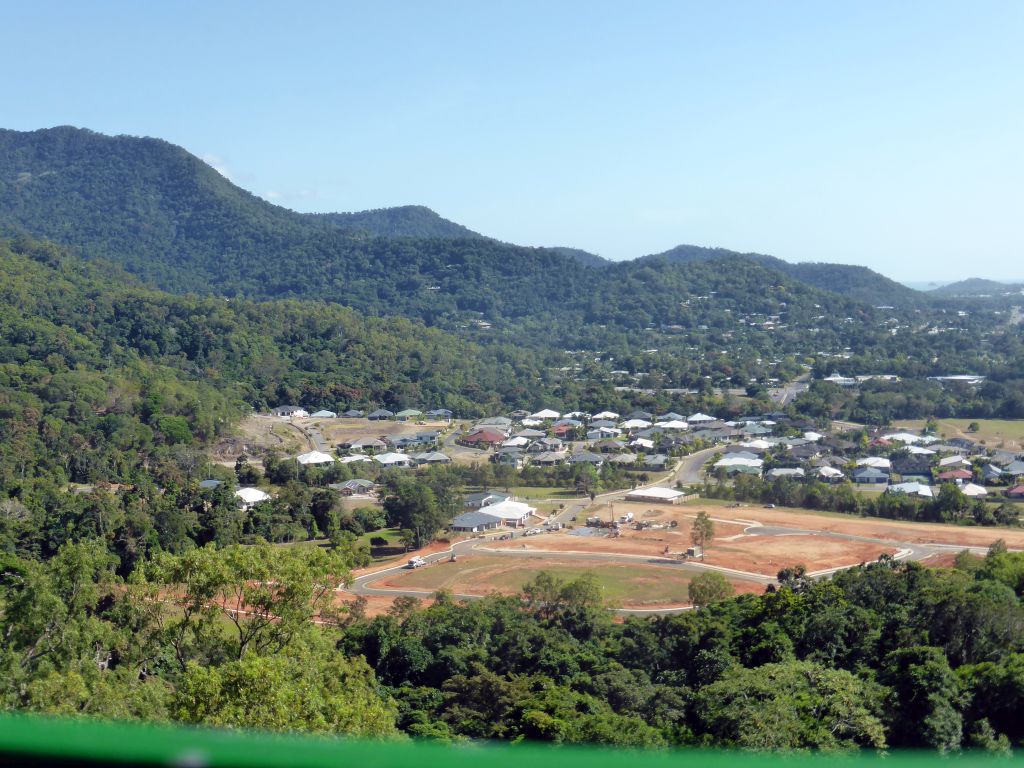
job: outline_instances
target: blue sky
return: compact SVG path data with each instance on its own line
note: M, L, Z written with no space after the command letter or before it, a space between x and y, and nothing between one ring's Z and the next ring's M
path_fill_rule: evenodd
M24 130L69 123L108 133L159 136L208 159L238 184L270 200L301 211L354 210L419 203L487 235L527 245L570 245L620 260L688 243L770 253L789 260L859 263L904 281L967 277L1024 278L1024 2L664 2L626 3L438 2L381 3L137 2L59 2L4 3L5 92L0 126Z

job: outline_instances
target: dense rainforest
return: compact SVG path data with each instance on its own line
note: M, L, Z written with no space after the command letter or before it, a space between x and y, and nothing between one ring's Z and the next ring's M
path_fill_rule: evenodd
M712 745L761 749L922 747L948 751L972 746L1006 753L1024 739L1019 712L1024 702L1024 555L1007 553L998 541L984 558L962 555L953 569L931 569L887 560L841 573L831 580L811 582L798 567L780 573L780 586L763 595L716 599L687 614L615 622L590 577L564 582L541 572L517 597L491 596L465 605L440 592L427 608L411 597L398 599L386 615L367 619L362 602L336 605L331 587L343 581L355 556L348 548L207 547L154 556L122 579L102 542L87 540L66 544L48 561L0 555L0 621L5 639L0 655L3 706L43 712L393 738L532 740L641 746Z

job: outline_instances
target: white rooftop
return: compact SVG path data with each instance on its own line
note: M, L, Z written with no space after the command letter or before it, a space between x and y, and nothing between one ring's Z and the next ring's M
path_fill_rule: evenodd
M674 500L684 495L681 491L663 487L649 487L651 488L638 489L628 492L627 497L634 498L658 500Z
M549 409L545 409L533 414L529 418L542 420L555 419L559 418L560 414L557 412Z
M297 462L302 465L323 464L332 463L336 460L328 454L314 450L296 457Z
M234 495L247 504L253 504L270 499L270 495L260 489L252 487L244 487L237 490Z

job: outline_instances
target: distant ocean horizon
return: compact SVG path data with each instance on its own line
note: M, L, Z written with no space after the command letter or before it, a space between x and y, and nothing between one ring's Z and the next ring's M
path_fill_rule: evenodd
M897 281L899 282L907 287L917 290L924 291L933 290L951 284L957 281L949 280L934 280L930 281Z

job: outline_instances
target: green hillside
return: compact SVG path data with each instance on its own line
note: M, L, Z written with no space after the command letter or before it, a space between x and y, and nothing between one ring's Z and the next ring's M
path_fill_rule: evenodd
M933 295L946 297L961 296L999 296L1010 293L1018 293L1024 289L1024 284L1018 283L1011 283L979 278L971 278L945 285L928 292Z
M721 248L708 248L690 245L681 245L663 253L644 257L637 261L652 261L661 260L677 264L688 264L738 256L754 262L764 267L782 272L794 279L811 286L869 304L908 307L919 306L927 302L927 295L903 285L865 267L827 263L791 263L775 257L757 253L740 253Z
M105 136L84 130L64 127L27 133L0 130L0 226L69 244L86 257L111 259L153 285L174 292L190 291L259 299L290 297L327 299L375 314L402 314L437 324L475 311L492 320L549 314L567 321L613 322L636 328L640 321L673 324L679 319L664 311L686 297L665 291L707 281L695 264L677 265L667 258L597 270L581 266L580 254L562 249L522 248L479 237L452 237L452 224L421 208L350 215L305 216L270 204L242 190L186 151L161 140ZM622 292L623 282L644 286L641 292ZM758 267L776 270L780 263L760 261ZM778 282L780 276L770 275L761 282ZM617 311L624 302L630 311Z
M412 205L350 213L334 213L310 214L310 218L326 222L344 231L382 237L449 238L483 238L484 236L456 223L443 218L427 207Z

